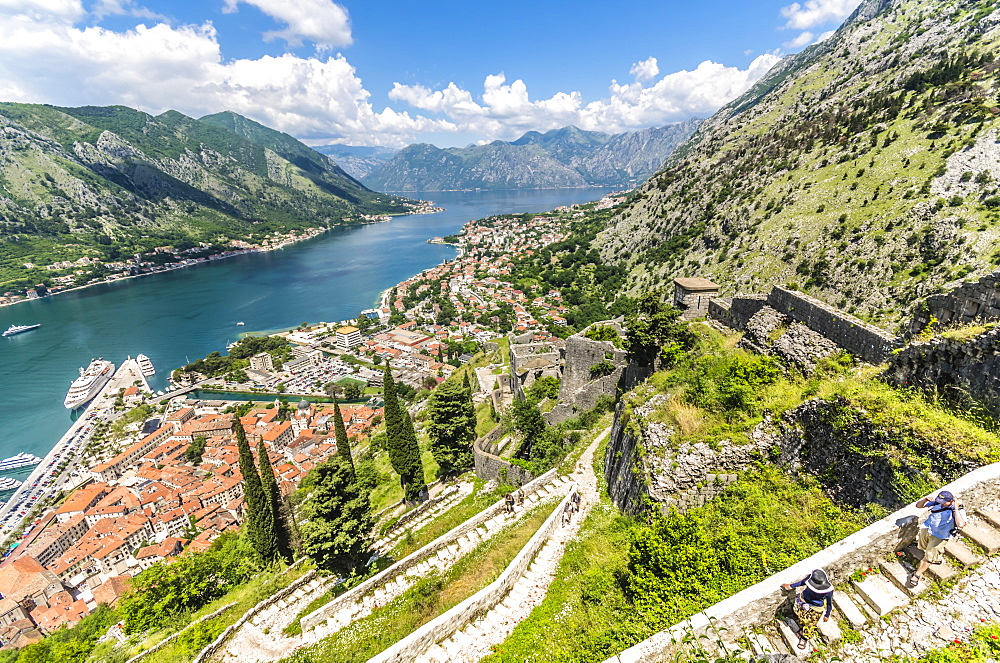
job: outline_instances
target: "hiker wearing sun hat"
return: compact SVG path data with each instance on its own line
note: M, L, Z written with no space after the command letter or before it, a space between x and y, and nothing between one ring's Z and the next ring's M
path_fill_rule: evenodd
M833 588L824 569L816 569L807 577L797 582L789 584L783 584L782 589L790 591L798 587L806 588L795 597L794 612L800 627L798 648L805 649L807 645L807 641L815 636L818 624L821 616L825 622L829 620L833 605Z
M918 532L917 544L923 555L914 574L907 580L907 586L915 588L930 565L942 563L942 554L945 543L960 529L966 525L964 508L958 503L951 491L943 490L934 497L924 497L916 503L916 508L929 508L930 512Z

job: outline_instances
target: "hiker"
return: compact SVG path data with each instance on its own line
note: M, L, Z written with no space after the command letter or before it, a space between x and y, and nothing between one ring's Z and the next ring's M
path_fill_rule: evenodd
M505 496L505 508L508 513L514 513L514 499L511 493L507 493Z
M966 521L964 508L956 502L954 495L950 491L944 490L939 492L935 498L924 497L916 503L916 508L929 508L930 512L918 532L917 545L923 554L915 572L911 574L906 583L907 587L916 588L924 574L931 564L941 564L943 549L948 540L952 538L957 531L966 525Z
M571 501L566 503L563 511L562 520L563 525L569 524L571 522L573 511L573 506Z
M515 493L517 507L523 507L524 503L524 493L522 489L518 488Z
M573 509L574 513L579 512L580 508L580 496L579 492L575 492L571 499L571 504L573 505Z
M806 649L807 641L815 636L821 615L824 622L829 620L833 605L833 588L824 569L817 569L804 579L794 583L781 585L782 589L790 592L794 588L805 586L804 590L795 596L794 613L800 627L798 649ZM825 603L825 612L823 607Z

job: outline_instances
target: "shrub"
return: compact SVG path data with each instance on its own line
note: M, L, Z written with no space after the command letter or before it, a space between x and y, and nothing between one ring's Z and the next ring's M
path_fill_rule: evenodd
M592 378L604 377L612 374L616 369L615 365L610 361L604 360L596 364L595 364L590 367L590 373Z

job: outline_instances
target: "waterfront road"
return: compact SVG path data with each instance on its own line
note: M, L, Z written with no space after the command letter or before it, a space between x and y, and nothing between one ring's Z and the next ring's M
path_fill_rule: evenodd
M136 361L128 358L118 369L112 378L91 402L48 454L5 504L0 509L0 539L4 538L17 528L26 515L38 506L47 504L60 492L74 489L87 479L78 466L89 443L95 423L101 418L111 421L119 416L114 412L114 403L119 391L138 382L148 393L149 389ZM35 525L30 523L25 530L26 535L30 534Z

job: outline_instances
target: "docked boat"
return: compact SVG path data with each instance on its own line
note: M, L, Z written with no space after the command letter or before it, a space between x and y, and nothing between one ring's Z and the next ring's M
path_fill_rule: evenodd
M21 452L16 455L0 461L0 471L5 471L11 469L36 465L43 460L39 457L26 452Z
M90 365L85 369L81 368L79 377L72 383L64 401L64 405L67 409L74 410L90 401L104 387L114 374L115 365L110 362L99 358L91 361Z
M39 328L42 324L34 324L32 325L12 325L4 332L2 334L3 337L12 336L24 332Z
M20 486L22 482L12 478L6 477L0 477L0 492L8 490L14 489Z
M155 369L150 359L145 354L137 354L136 360L143 376L145 377L149 377L155 374Z

